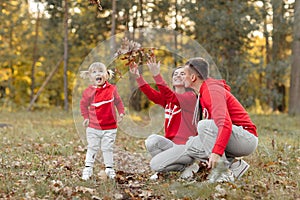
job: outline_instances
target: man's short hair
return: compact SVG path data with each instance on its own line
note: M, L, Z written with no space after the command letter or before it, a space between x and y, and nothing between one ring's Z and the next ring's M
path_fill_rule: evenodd
M187 65L197 73L200 79L205 80L208 78L209 74L209 66L208 62L204 59L200 57L196 57L188 60L185 65Z

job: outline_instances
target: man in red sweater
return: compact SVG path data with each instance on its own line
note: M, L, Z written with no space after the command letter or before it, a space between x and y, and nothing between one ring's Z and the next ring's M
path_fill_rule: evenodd
M201 106L203 111L203 120L199 121L197 129L198 131L198 137L191 138L191 140L187 142L187 152L193 152L191 155L196 158L205 161L208 159L208 168L215 168L220 163L222 163L222 156L230 169L221 174L217 177L211 177L213 182L232 181L236 178L240 178L250 166L242 159L237 160L236 158L239 157L246 156L254 152L258 144L258 135L256 131L256 127L251 120L247 112L237 99L230 93L230 88L224 80L218 80L209 77L209 63L202 58L198 57L189 60L185 65L185 87L191 87L199 93Z

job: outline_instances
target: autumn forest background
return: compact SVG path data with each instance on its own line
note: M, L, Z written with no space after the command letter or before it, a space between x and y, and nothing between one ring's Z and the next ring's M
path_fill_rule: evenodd
M210 55L218 68L222 77L230 84L232 91L248 109L255 112L262 113L277 111L282 112L288 112L292 115L300 113L299 96L300 92L299 69L299 16L299 3L291 0L239 1L212 1L178 0L167 1L161 0L145 0L125 1L119 0L101 1L102 11L91 1L54 0L44 1L31 1L13 0L11 1L1 1L1 23L0 46L1 50L0 95L0 104L3 109L13 110L18 107L29 108L37 108L62 107L67 110L72 99L72 91L78 70L84 59L97 44L110 38L115 35L126 31L130 33L127 37L131 40L139 40L141 36L136 30L143 28L164 28L175 31L198 42ZM108 48L106 53L111 56L118 47L114 44L110 44L115 48ZM179 36L173 34L178 49L181 44ZM164 55L165 60L174 55ZM179 63L174 59L174 67ZM140 99L133 104L139 104Z

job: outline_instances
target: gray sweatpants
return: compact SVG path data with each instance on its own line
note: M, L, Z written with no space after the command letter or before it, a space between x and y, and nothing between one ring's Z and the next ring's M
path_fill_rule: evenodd
M209 156L211 153L218 135L218 129L213 120L201 120L198 124L197 130L199 135L190 137L186 144L187 145L175 145L171 148L163 152L158 154L152 159L150 163L150 167L154 170L159 172L174 171L179 171L183 170L186 166L191 164L195 159L203 161L207 161ZM233 125L232 129L232 133L226 148L223 156L226 157L229 162L232 162L235 157L247 156L254 152L258 144L258 138L246 130L241 127Z
M99 130L92 128L88 127L86 130L87 141L88 145L87 146L87 150L85 162L85 166L93 167L95 161L96 155L100 148L101 148L104 163L106 167L113 167L114 163L113 158L113 146L115 141L117 130L118 129L103 130Z
M165 137L160 135L155 134L151 134L145 141L145 145L147 150L150 154L153 157L162 152L172 147L175 145L172 141Z
M180 153L184 152L184 145L177 145L167 138L164 137L160 135L155 134L151 134L145 141L145 145L147 150L153 158L150 162L150 167L155 171L162 171L158 168L167 168L163 171L177 171L182 169L186 166L182 166L181 162L185 163L187 161L180 161L178 165L177 166L174 162L172 165L165 167L164 165L165 161L166 163L176 161L178 155L177 152ZM169 155L166 159L165 155ZM190 159L189 157L186 158Z

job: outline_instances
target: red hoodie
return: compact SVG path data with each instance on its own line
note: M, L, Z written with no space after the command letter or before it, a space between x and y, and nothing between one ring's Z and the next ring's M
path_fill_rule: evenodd
M84 119L89 119L89 127L101 130L106 130L113 129L117 128L117 124L115 106L116 106L119 114L124 113L124 106L122 101L117 91L116 86L112 85L107 82L101 87L96 87L91 85L83 91L82 98L80 102L81 113Z
M165 137L171 140L176 144L185 144L189 137L197 135L196 127L192 124L193 114L197 98L194 92L186 92L183 94L179 94L169 89L169 88L163 79L160 75L153 77L160 91L158 91L150 87L150 85L140 76L137 80L139 86L142 92L152 101L157 104L162 106L165 110L165 121L164 125L165 129Z
M230 137L232 130L232 125L241 126L246 130L247 130L254 135L257 136L256 127L251 120L247 112L237 99L230 93L230 88L224 80L218 80L210 78L203 82L200 88L200 101L203 111L203 119L213 119L218 128L218 136L212 152L221 155L223 154Z

